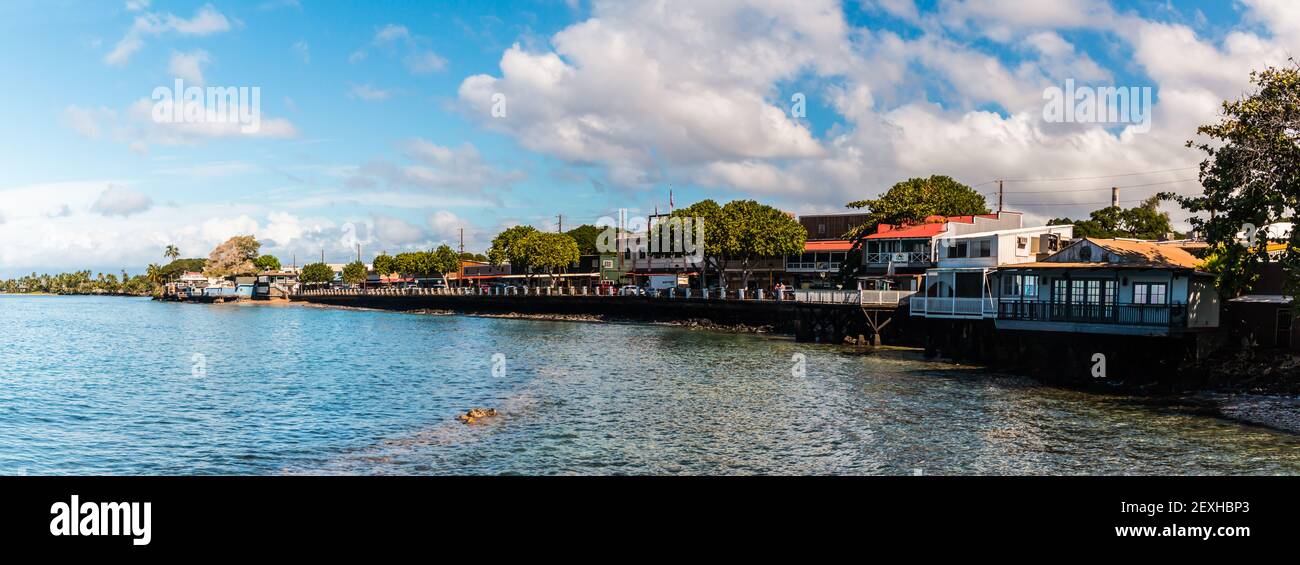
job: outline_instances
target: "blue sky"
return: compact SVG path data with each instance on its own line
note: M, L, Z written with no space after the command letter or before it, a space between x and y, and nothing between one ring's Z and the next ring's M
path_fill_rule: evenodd
M1200 124L1213 118L1219 101L1244 91L1250 69L1280 63L1300 46L1300 9L1282 0L1193 2L1074 0L1023 3L962 0L636 2L543 0L519 2L179 1L11 1L0 4L0 119L0 276L72 269L139 271L170 243L197 257L228 236L252 232L276 255L345 260L360 243L366 255L454 243L464 229L467 249L481 252L498 229L520 223L554 230L557 213L569 227L628 209L637 214L667 208L670 187L679 206L704 198L752 197L798 213L838 211L846 201L873 196L909 175L948 174L986 191L992 178L1010 178L1008 201L1036 218L1087 214L1108 184L1138 185L1125 198L1138 199L1163 187L1191 192L1197 155L1181 146ZM263 130L254 136L150 121L150 93L179 76L206 86L260 87ZM1091 85L1151 86L1156 93L1153 129L1139 135L1121 124L1044 124L1041 92L1069 77ZM807 114L792 115L790 96L805 94ZM493 94L505 96L507 115L491 116ZM1145 174L1077 182L1042 179Z

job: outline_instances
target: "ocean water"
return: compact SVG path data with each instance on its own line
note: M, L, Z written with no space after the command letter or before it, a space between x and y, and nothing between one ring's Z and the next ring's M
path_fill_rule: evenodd
M740 335L660 326L563 322L344 310L297 306L172 304L127 297L0 296L0 474L929 474L1300 474L1300 437L1129 398L1065 391L978 369L925 361L911 351L887 351L865 355L773 336ZM454 417L478 406L496 408L501 415L468 427Z

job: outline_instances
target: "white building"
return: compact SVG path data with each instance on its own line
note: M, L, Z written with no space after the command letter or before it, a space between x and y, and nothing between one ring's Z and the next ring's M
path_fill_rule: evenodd
M1062 245L1073 237L1074 225L1061 225L995 230L940 237L936 244L936 267L927 270L921 287L925 291L912 298L912 314L943 318L991 318L996 316L996 273L999 267L1035 262L1061 249Z

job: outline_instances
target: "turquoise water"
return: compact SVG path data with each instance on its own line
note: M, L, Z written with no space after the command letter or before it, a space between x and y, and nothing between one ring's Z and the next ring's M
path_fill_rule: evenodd
M0 296L0 474L915 474L1300 474L1300 438L1121 397L1097 396L1042 387L1026 380L924 361L914 353L897 351L865 356L777 337L726 334L669 327L460 317L284 306L171 304L131 298ZM495 407L502 414L480 425L465 426L454 415L474 406ZM794 370L796 354L804 357L803 373Z

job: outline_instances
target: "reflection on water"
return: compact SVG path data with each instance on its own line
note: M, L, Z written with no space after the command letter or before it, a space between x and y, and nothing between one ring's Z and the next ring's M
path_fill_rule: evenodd
M665 327L433 316L296 307L178 305L119 298L0 296L0 327L5 328L0 357L0 472L40 474L320 474L912 474L916 468L925 474L1295 474L1300 471L1300 438L1121 397L1109 397L1045 388L1026 380L922 361L913 353L899 351L863 356L775 337L725 334ZM455 422L454 416L473 406L495 407L503 414L472 427ZM491 357L505 354L506 374L494 378ZM806 377L791 373L795 353L806 356ZM205 355L205 371L195 376L193 354Z

